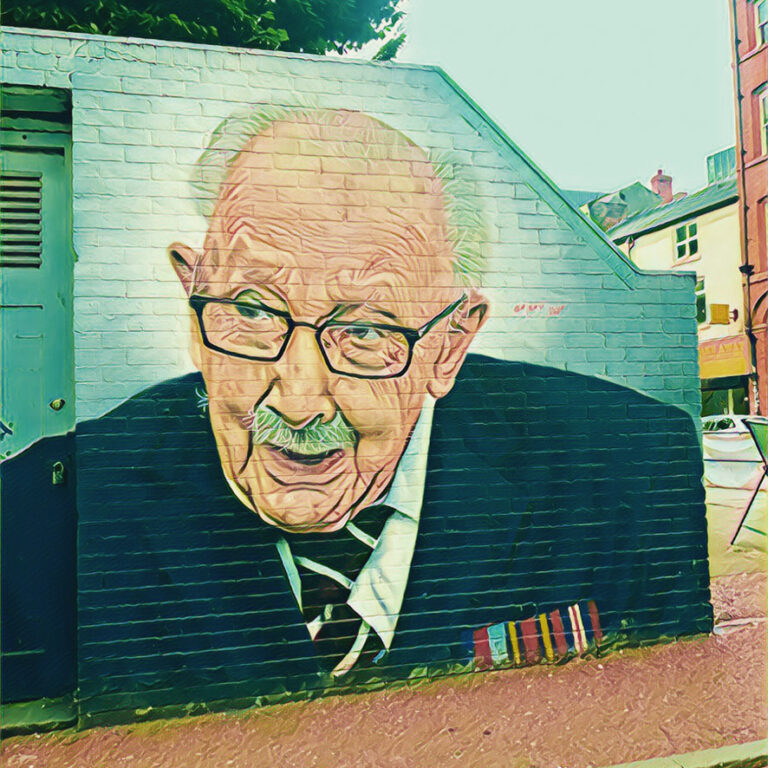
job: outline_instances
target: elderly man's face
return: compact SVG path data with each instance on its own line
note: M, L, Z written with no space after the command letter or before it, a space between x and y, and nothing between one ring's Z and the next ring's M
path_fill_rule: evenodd
M215 304L216 311L226 311L222 329L209 342L246 344L241 322L266 322L264 309L286 314L300 323L341 322L331 340L355 354L377 333L342 323L382 324L417 329L466 294L467 298L414 346L412 362L404 374L393 378L365 378L330 371L312 328L296 326L279 360L257 361L229 355L203 345L199 327L193 329L193 355L206 381L211 422L224 472L244 501L268 522L289 529L334 530L386 492L428 394L439 398L449 391L474 333L482 323L485 307L474 292L456 286L441 188L420 150L395 139L396 133L357 113L336 113L334 124L317 125L300 119L277 122L252 140L233 165L219 197L202 254L178 245L170 248L173 263L189 294L238 300L238 306ZM363 375L379 372L369 365Z

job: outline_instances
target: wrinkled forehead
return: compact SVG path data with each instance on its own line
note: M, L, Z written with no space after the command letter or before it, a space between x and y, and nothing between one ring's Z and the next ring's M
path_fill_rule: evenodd
M441 273L453 273L453 258L447 235L448 225L442 186L423 150L397 131L368 116L355 112L337 111L302 115L274 122L249 141L237 157L221 187L208 234L205 259L207 268L243 267L243 260L258 262L275 250L290 254L297 268L314 267L319 255L331 269L335 258L357 260L357 266L415 271L414 280L440 279Z
M267 170L271 168L296 171L321 169L326 174L375 175L380 172L423 178L422 189L440 191L425 152L399 131L364 113L344 110L322 110L317 112L299 113L273 122L248 141L232 166L232 171L245 167Z

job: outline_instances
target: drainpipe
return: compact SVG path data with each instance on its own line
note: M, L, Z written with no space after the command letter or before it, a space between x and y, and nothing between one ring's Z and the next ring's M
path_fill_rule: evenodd
M739 269L745 280L745 292L746 314L745 331L750 344L753 395L756 413L760 413L757 359L757 338L753 330L753 318L751 304L751 276L754 271L754 267L748 260L747 206L745 172L745 150L743 144L743 118L739 48L739 39L737 25L737 0L731 0L734 79L737 105L736 111L738 135L738 146L739 150L737 159L739 171L742 220L741 224L742 238L741 248L742 252L742 263Z

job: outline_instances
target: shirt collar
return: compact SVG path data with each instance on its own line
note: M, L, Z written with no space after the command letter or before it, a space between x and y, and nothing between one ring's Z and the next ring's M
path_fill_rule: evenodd
M424 490L435 399L427 394L407 447L400 460L388 492L380 501L395 510L386 523L375 548L352 587L348 603L377 633L386 649L390 648L402 605L417 535ZM281 537L276 547L286 572L295 599L300 609L302 604L300 579L297 568L285 539Z
M347 603L377 632L386 650L390 648L401 610L417 535L425 484L428 455L435 399L427 395L407 448L399 463L389 491L382 502L395 510L386 523L375 548L352 587Z
M411 437L398 465L390 488L380 503L390 506L415 522L419 522L422 502L435 400L427 393L420 415L413 429Z

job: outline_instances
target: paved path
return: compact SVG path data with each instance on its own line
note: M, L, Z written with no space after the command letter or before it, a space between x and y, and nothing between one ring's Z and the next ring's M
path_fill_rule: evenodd
M615 653L604 658L576 660L562 666L508 670L437 681L417 687L271 707L246 712L88 731L13 738L3 742L2 768L231 768L379 766L397 768L453 765L514 768L597 767L757 741L766 737L766 586L764 540L729 549L723 541L738 510L738 492L709 503L713 559L712 595L718 626L710 637Z

